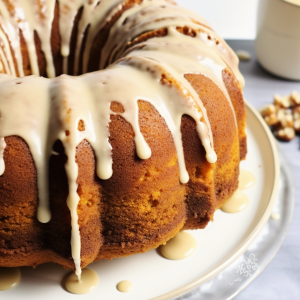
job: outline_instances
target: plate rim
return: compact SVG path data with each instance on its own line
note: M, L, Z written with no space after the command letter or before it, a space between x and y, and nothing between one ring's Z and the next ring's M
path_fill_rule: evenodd
M185 285L174 290L159 296L149 299L152 300L165 300L170 299L181 296L217 275L231 264L241 256L245 252L255 239L261 231L267 222L271 214L277 195L279 184L280 166L278 153L275 139L269 128L261 116L258 112L248 101L244 101L246 110L248 109L250 113L252 113L263 129L271 148L273 165L274 165L274 179L272 193L267 207L261 219L246 239L244 243L239 248L217 267L205 275L200 277ZM284 237L282 241L283 243ZM275 256L276 252L273 257Z
M293 189L291 190L292 196L292 205L288 222L286 227L285 232L280 241L277 248L274 252L273 254L266 263L263 268L260 269L255 275L256 276L251 277L251 280L247 281L247 284L241 286L237 291L227 298L225 299L227 300L231 300L235 297L252 283L265 269L274 258L278 252L282 245L289 231L290 226L293 219L295 204L295 188L293 183ZM292 180L294 181L294 178L288 162L278 142L276 142L276 144L278 152L280 152L282 157L284 157L284 161L287 165L285 171L287 172L287 176Z

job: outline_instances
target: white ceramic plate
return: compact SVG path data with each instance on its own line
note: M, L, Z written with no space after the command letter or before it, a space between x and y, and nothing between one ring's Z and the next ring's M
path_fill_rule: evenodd
M61 287L61 281L67 271L58 265L48 264L39 266L35 269L29 268L21 268L22 276L21 283L15 289L1 293L0 297L6 300L14 300L18 299L27 300L41 299L46 300L83 298L81 299L130 300L154 299L160 300L173 298L185 293L215 276L237 259L241 254L245 252L263 228L269 217L273 207L278 189L279 171L279 164L275 142L268 128L254 109L247 103L247 117L248 153L247 160L241 163L241 168L248 170L254 174L257 180L255 186L245 192L251 201L247 210L237 214L227 214L221 211L216 211L214 222L204 230L190 231L198 243L198 248L192 256L184 260L178 261L167 260L160 256L155 250L125 258L96 262L88 267L96 271L99 277L99 286L89 294L79 296L68 293ZM133 284L133 290L125 295L117 291L116 284L122 280L130 280Z

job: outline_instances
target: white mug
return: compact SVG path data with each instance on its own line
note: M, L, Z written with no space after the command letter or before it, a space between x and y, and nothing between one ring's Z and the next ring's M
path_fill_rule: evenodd
M257 19L257 34L255 46L257 58L262 66L269 72L281 77L294 80L300 80L300 0L259 0Z

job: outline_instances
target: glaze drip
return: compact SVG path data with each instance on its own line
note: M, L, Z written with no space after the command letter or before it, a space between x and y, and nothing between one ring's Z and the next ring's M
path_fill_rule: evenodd
M0 291L6 291L14 288L19 284L21 276L21 273L19 268L6 268L0 267Z
M133 286L131 282L127 280L124 280L122 281L117 284L117 288L119 292L126 293L130 292L132 290Z
M77 294L86 294L90 292L97 287L98 283L98 276L96 272L91 269L86 268L82 270L82 276L81 280L78 280L78 279L74 273L71 273L65 278L64 283L65 287L70 293Z
M193 254L196 251L197 247L197 242L193 236L187 232L183 231L184 232L179 232L175 237L169 240L166 244L161 246L160 249L161 252L164 257L171 260L181 260L186 258Z
M0 75L0 175L4 174L5 168L3 157L5 146L5 137L14 135L22 137L26 142L30 150L36 167L39 203L37 214L38 220L46 224L51 218L49 204L47 164L53 152L52 148L55 141L61 140L68 158L65 166L69 187L67 203L70 210L72 230L71 237L72 254L77 276L81 275L80 260L81 245L77 209L80 198L77 192L78 166L76 162L76 148L84 139L90 143L96 156L96 171L99 178L106 180L113 176L112 159L108 128L111 115L116 114L110 110L111 102L116 101L123 105L124 113L119 114L133 127L136 152L140 159L148 159L151 155L151 150L140 130L138 119L138 100L144 100L152 104L164 119L172 135L177 152L180 175L179 180L183 183L188 182L189 176L186 170L180 129L182 115L187 114L195 120L199 137L205 149L208 163L215 163L217 159L214 149L213 137L206 111L200 98L186 79L184 75L189 73L202 74L211 78L227 98L235 118L231 101L222 78L222 71L226 69L232 71L242 87L245 82L238 70L238 59L231 49L210 28L209 24L195 13L162 0L145 0L124 11L111 28L106 42L102 48L99 64L99 70L109 66L106 70L75 77L65 75L52 79L38 77L40 74L35 42L35 34L39 38L42 51L45 57L47 77L52 78L56 76L51 44L51 33L56 1L52 0L39 1L13 0L13 9L9 9L6 1L0 2L0 50L1 70L8 75ZM98 33L124 8L125 0L58 0L59 30L61 41L60 51L63 58L63 72L67 74L69 58L71 54L70 43L74 20L82 7L81 16L78 24L73 64L75 76L82 69L84 73L89 71L89 60L94 41ZM24 76L20 30L26 43L32 76L17 78ZM143 33L166 28L166 36L156 37L136 45L136 38ZM193 31L193 36L184 35L177 29L186 27ZM84 123L85 131L78 131L78 123L81 119ZM85 44L81 66L80 54L85 33Z
M5 165L3 155L4 150L6 146L6 144L4 138L0 138L0 159L1 157L0 164L0 176L3 175L3 174L5 170Z

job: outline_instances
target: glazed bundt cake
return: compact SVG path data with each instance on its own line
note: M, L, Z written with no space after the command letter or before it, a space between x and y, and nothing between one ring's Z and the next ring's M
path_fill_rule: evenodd
M79 273L81 268L96 260L126 256L158 247L183 229L204 228L213 217L214 211L225 203L238 186L239 164L246 154L245 113L242 91L243 79L238 69L238 60L234 53L200 16L166 0L1 0L0 6L0 98L0 266L34 266L46 262L56 262Z

